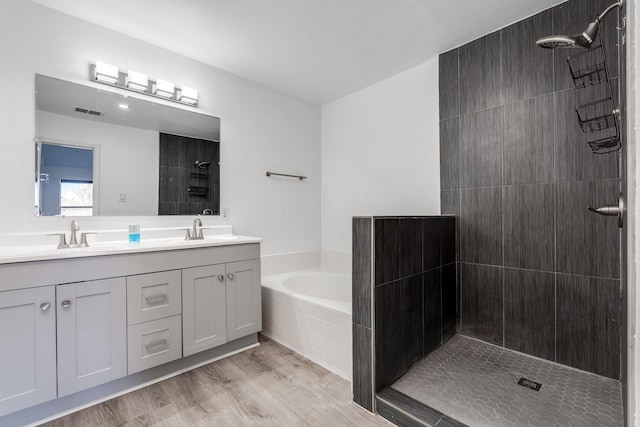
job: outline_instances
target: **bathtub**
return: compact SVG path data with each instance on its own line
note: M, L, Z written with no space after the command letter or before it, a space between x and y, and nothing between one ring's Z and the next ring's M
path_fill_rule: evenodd
M268 336L350 381L352 374L352 326L351 303L351 276L320 271L301 271L262 277L263 333Z

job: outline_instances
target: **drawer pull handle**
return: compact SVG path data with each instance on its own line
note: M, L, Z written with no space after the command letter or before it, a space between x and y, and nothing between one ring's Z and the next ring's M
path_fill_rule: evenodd
M157 341L151 342L145 345L146 349L151 353L156 353L166 348L167 341L166 339L162 339ZM153 349L157 349L154 352Z
M71 301L69 300L64 300L61 302L61 306L64 308L69 308L71 305Z
M47 302L40 304L40 308L42 311L46 311L50 308L51 304Z
M221 274L217 276L218 280L222 282L223 280L224 282L224 276L225 275Z
M167 300L167 295L168 294L164 293L162 294L150 295L145 298L148 304L151 305L157 305Z
M234 278L234 274L232 273L228 273L227 276L230 280L233 280Z

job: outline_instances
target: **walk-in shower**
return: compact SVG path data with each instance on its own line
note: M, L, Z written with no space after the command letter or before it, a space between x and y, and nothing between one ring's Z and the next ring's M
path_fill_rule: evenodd
M441 217L354 217L353 228L353 401L401 425L495 427L546 426L623 426L626 370L626 283L621 268L624 231L616 218L601 215L623 212L619 207L625 132L624 1L598 0L571 0L444 53L439 56L439 113Z

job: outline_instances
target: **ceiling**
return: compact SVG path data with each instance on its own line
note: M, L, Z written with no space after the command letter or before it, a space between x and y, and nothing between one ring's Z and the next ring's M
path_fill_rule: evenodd
M566 0L258 0L111 0L102 2L81 0L32 0L35 2L175 52L311 102L321 104L334 100L436 57L443 52L560 3Z

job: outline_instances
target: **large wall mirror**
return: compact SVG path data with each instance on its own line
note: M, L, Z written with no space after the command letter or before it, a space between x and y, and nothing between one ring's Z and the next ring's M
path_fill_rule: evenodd
M35 193L35 214L39 216L126 215L170 215L219 214L220 196L219 153L220 119L186 110L41 75L35 75L36 96Z

